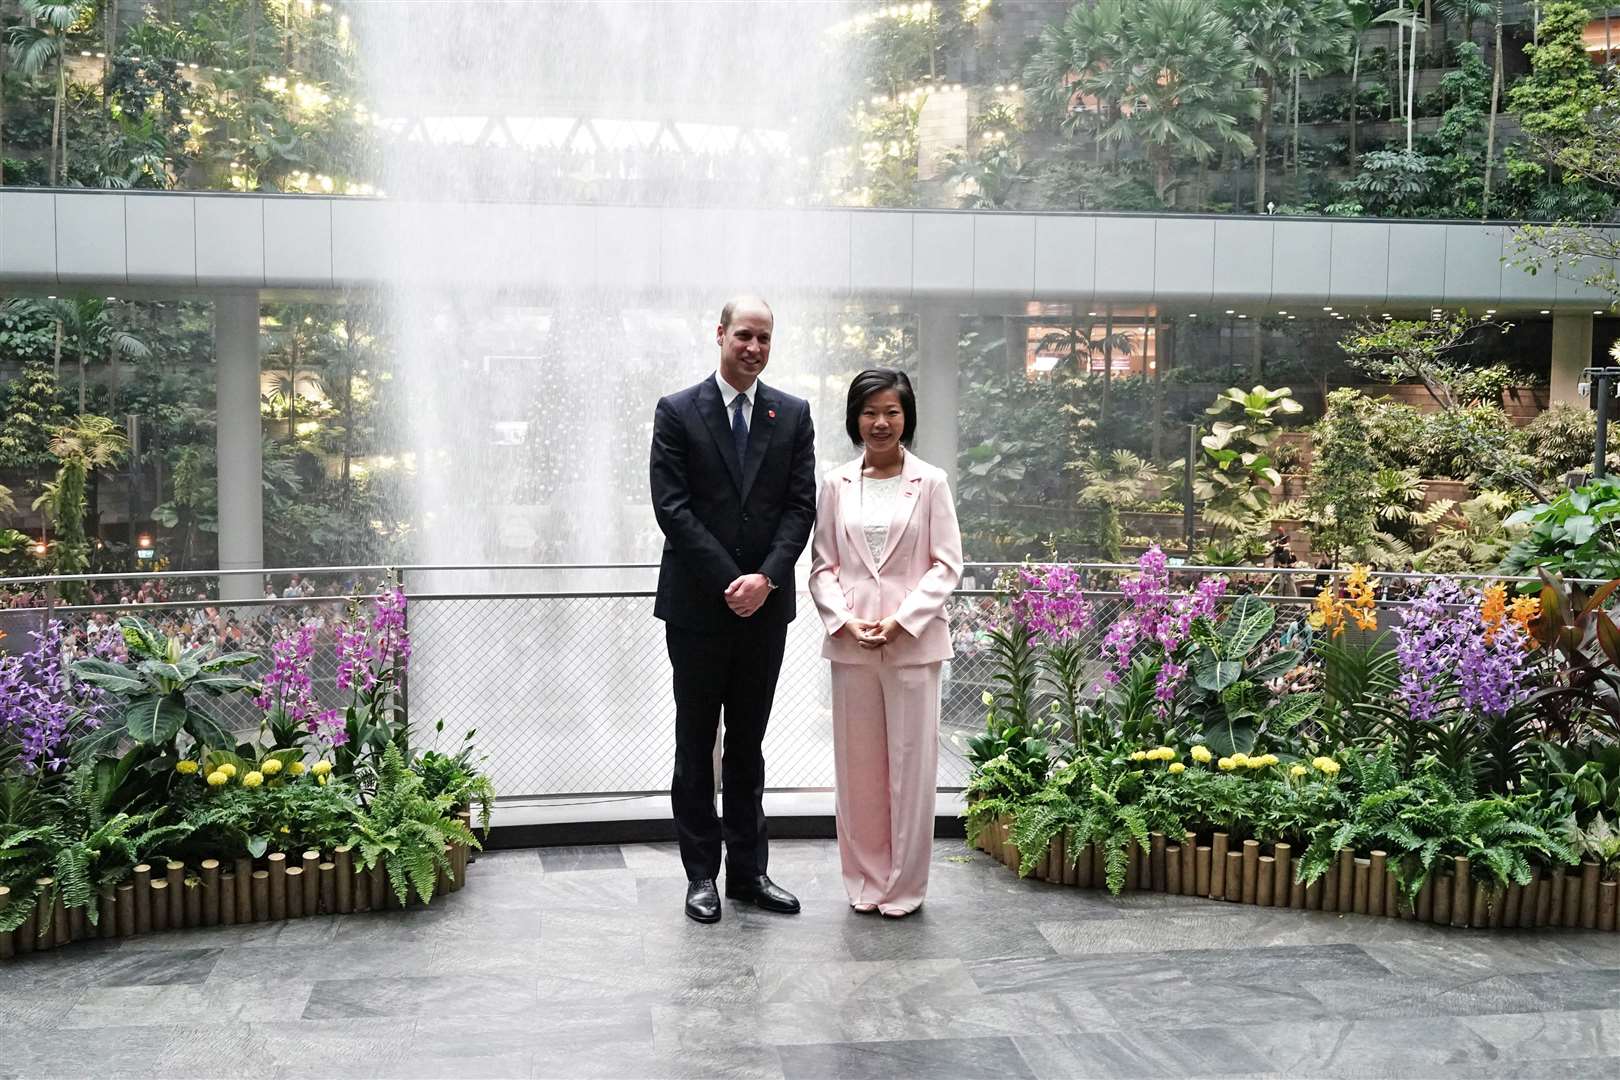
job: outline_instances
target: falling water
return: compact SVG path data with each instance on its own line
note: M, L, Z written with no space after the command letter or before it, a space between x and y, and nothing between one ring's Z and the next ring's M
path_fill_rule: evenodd
M602 267L589 287L516 288L514 282L544 279L540 250L518 244L524 210L480 205L604 202L715 209L717 214L803 205L815 199L820 162L853 92L836 26L855 6L820 2L418 2L358 4L355 27L382 156L380 185L399 212L386 253L394 278L384 299L397 343L396 367L409 390L408 441L414 445L417 559L436 564L656 562L663 543L648 503L646 463L654 402L714 369L717 310L728 294L790 277L775 261L800 256L780 237L761 233L725 256L736 274L697 288L666 281L658 291L614 280L616 267ZM502 746L497 782L510 792L611 790L605 784L658 787L667 774L668 710L661 644L646 601L487 601L419 605L413 623L420 644L411 701L418 720L479 723L482 744ZM827 301L775 289L779 336L767 381L813 399L820 427L836 434L841 383L812 352L810 327L830 325ZM415 579L413 592L650 589L647 573L457 573ZM538 716L578 730L566 770L522 729ZM468 204L455 236L414 228L410 206L420 202ZM655 729L660 742L624 772L623 743Z

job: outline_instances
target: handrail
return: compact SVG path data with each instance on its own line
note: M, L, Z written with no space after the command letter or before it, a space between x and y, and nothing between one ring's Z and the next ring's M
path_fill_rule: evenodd
M35 576L0 579L0 587L30 584L134 580L187 579L215 577L289 575L325 575L370 573L395 574L425 572L584 572L604 570L658 570L657 563L575 563L445 564L410 564L307 567L273 567ZM1178 564L1167 567L1170 572L1235 576L1346 576L1352 571L1348 568L1229 566ZM1444 574L1415 571L1374 571L1376 577L1386 580L1426 580L1442 577L1510 583L1536 582L1540 579L1532 575L1504 575L1481 572ZM1140 569L1136 563L1065 562L1047 563L965 560L965 566L998 570L1033 565L1060 565L1080 571L1113 572L1133 572ZM1605 585L1605 579L1565 578L1566 583L1584 585Z

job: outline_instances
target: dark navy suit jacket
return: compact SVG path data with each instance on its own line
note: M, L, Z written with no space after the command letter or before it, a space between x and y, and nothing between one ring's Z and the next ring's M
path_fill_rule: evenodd
M656 518L665 536L654 614L671 626L706 632L728 632L762 624L785 624L795 617L794 564L806 546L814 525L816 494L813 427L808 402L757 382L746 461L738 461L729 418L713 374L698 384L662 398L656 406L650 465L651 496ZM745 620L726 607L723 590L738 576L756 572L766 574L777 587L761 608Z

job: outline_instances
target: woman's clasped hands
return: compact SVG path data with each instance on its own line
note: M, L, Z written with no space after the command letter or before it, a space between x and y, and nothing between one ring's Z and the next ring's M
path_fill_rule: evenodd
M870 620L852 619L844 624L840 632L849 634L862 649L876 649L888 644L897 639L904 631L893 617L880 620Z

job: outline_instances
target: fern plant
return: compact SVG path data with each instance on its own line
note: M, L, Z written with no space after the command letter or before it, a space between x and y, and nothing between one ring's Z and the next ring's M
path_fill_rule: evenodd
M450 795L427 796L423 779L409 768L398 746L391 743L384 750L378 774L376 791L368 808L359 816L351 841L358 850L363 868L370 869L383 862L392 888L402 906L413 891L426 903L430 904L440 870L449 873L452 868L446 847L457 842L478 850L481 846L470 829L452 816L453 804Z
M0 825L0 881L24 890L0 915L0 933L18 927L40 905L52 905L59 896L66 907L84 909L88 921L95 926L99 918L97 899L100 890L123 880L138 861L186 835L189 830L182 824L159 825L163 811L105 814L104 794L95 767L81 766L74 771L66 794L48 813L53 820L29 827ZM49 887L37 886L37 879L48 875L53 881Z
M1111 893L1118 894L1124 886L1128 850L1132 840L1145 847L1149 844L1151 831L1169 826L1166 820L1155 820L1139 799L1147 780L1144 773L1122 767L1120 760L1086 754L1060 768L1045 787L1022 805L1011 833L1021 853L1020 873L1027 875L1044 856L1052 840L1061 833L1065 837L1070 863L1075 862L1083 845L1092 844L1104 851L1105 881Z

